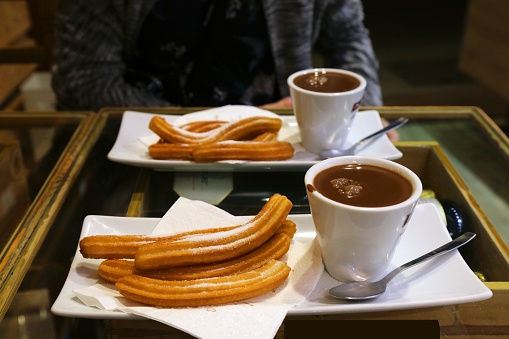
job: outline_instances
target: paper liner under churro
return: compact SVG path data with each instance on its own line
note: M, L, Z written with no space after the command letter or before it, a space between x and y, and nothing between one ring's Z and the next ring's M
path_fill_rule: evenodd
M286 263L272 259L264 265L256 269L246 272L227 276L179 281L173 281L154 279L136 275L129 275L119 279L115 285L121 294L128 298L145 304L162 307L185 307L208 306L230 303L262 295L280 286L287 278L291 269Z

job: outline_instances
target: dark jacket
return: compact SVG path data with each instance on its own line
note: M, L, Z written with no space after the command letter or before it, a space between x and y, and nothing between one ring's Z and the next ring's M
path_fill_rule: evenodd
M154 0L61 0L57 18L55 63L53 71L53 87L60 108L74 110L96 110L108 106L173 106L171 103L132 86L124 81L125 61L135 56L137 38L144 19L154 4ZM276 84L282 97L289 95L286 79L292 72L318 66L347 69L362 74L369 82L362 105L381 105L382 101L377 72L378 65L367 30L363 23L364 16L361 0L262 0L271 43L276 75ZM314 59L318 55L320 64Z

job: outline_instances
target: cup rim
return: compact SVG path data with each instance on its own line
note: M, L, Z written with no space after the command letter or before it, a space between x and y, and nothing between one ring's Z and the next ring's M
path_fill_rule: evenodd
M328 97L333 96L342 96L346 95L366 89L367 82L365 78L361 75L357 73L350 71L342 69L334 68L320 68L313 68L305 69L292 73L287 79L287 85L294 90L309 94ZM324 71L340 73L347 74L354 77L360 81L360 85L354 89L348 91L340 92L319 92L307 90L300 87L294 84L293 80L298 76L310 73L317 71Z
M391 160L362 156L344 156L342 157L332 158L320 161L312 166L306 171L304 179L307 194L314 194L315 197L327 203L348 209L367 212L377 212L388 211L401 208L401 207L415 203L419 198L422 192L422 183L419 177L413 171L402 165ZM354 164L355 163L372 165L390 169L396 169L398 174L402 174L412 183L412 194L404 201L394 205L375 207L366 207L350 205L338 202L326 197L315 189L315 192L310 192L307 188L308 184L313 184L313 180L317 173L326 168L337 165L350 164Z

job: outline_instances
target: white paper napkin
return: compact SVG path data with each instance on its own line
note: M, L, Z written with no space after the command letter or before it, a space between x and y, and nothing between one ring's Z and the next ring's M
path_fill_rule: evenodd
M323 267L320 251L315 241L300 242L294 239L287 255L283 258L292 269L289 277L285 283L274 291L258 297L227 305L190 308L156 308L137 303L121 296L112 284L98 283L90 287L73 291L80 300L88 306L107 310L124 312L134 314L161 322L200 338L265 338L273 338L284 319L289 309L305 300L314 289L323 272ZM231 226L245 222L245 218L236 217L218 208L203 202L184 198L179 198L163 217L153 233L158 235L174 233L200 228Z

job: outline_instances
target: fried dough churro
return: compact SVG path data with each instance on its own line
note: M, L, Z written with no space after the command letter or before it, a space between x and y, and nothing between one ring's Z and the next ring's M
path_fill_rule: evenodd
M292 239L295 234L297 229L296 226L295 222L292 221L288 219L284 221L278 229L276 233L284 233Z
M221 276L230 275L243 272L257 268L265 264L271 259L278 259L287 253L290 247L291 240L291 236L284 232L275 234L266 242L254 250L244 255L222 262L209 264L179 267L175 267L157 270L140 270L135 268L134 261L130 260L109 259L102 262L98 268L98 272L101 277L106 280L113 283L117 281L122 277L131 274L135 274L156 279L169 280L179 280L200 279Z
M134 259L136 252L140 246L146 244L164 240L176 240L194 234L205 234L230 230L241 226L239 225L212 228L202 229L179 233L168 236L127 235L94 235L85 237L79 242L80 252L84 258L97 259ZM285 220L278 229L276 233L285 233L292 238L296 231L296 226L294 222L290 220Z
M262 161L283 160L291 158L294 153L294 148L290 143L278 141L247 142L243 141L226 141L211 144L201 145L195 148L192 152L193 159L197 162L209 162L227 160L245 160Z
M84 258L101 259L111 259L134 258L137 249L143 244L150 243L164 238L160 237L153 237L141 235L95 235L86 237L80 240L79 244L81 253Z
M196 144L204 144L217 142L227 140L242 140L251 139L262 133L269 132L277 133L281 127L282 123L280 119L275 118L258 116L246 118L241 120L227 123L208 132L200 133L191 132L181 128L171 125L163 118L159 116L154 116L149 123L149 128L162 139L169 143Z
M265 141L273 141L277 140L277 134L276 134L272 132L266 132L259 135L252 139L252 141L256 141L260 142Z
M272 161L290 159L294 153L294 147L288 142L275 141L226 141L202 145L177 144L169 143L157 143L149 146L149 154L153 159L164 160L193 160L197 162L210 162L228 160ZM264 135L263 138L271 139L271 135Z
M207 132L217 128L227 123L226 121L212 120L207 120L203 121L196 121L187 123L179 127L181 128L191 132L200 133Z
M155 144L149 145L148 150L150 157L157 160L166 160L170 159L177 160L194 160L193 151L196 146L188 144L164 143L157 143Z
M241 225L238 225L219 228L200 229L176 234L168 236L156 236L134 235L96 235L84 237L79 244L81 253L84 258L103 259L134 259L136 252L140 246L146 244L164 240L175 240L190 235L212 233L222 231L230 230Z
M98 273L101 278L109 282L114 283L119 292L126 298L153 306L168 307L189 307L217 305L238 301L266 293L284 283L291 271L287 264L279 260L289 251L292 239L296 232L296 223L286 219L293 205L284 195L274 194L265 204L258 214L243 224L209 229L201 229L165 236L119 235L101 235L85 237L80 242L80 250L85 258L114 258L105 260L98 266Z
M217 262L227 260L244 254L258 247L270 238L287 217L293 205L287 197L275 193L265 204L257 215L250 221L234 229L206 234L189 235L177 240L164 240L140 246L136 252L135 259L135 264L138 269L147 270L189 265Z
M151 158L158 160L178 160L202 162L211 162L227 160L252 161L273 161L290 159L294 153L294 147L289 143L277 140L277 135L282 125L282 121L277 118L258 116L254 116L231 122L208 120L190 122L179 127L168 123L162 116L155 116L150 120L149 128L160 137L160 141L148 147L148 153Z
M136 275L129 275L119 279L115 285L121 294L130 299L149 305L164 307L190 307L219 305L238 301L262 295L280 286L287 278L290 272L290 268L286 263L272 259L264 265L256 269L243 273L228 276L180 281L172 281L148 278Z

